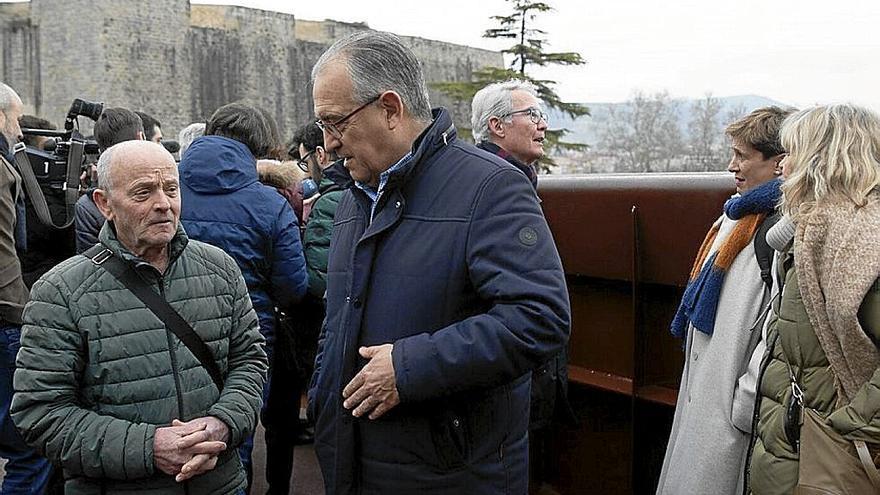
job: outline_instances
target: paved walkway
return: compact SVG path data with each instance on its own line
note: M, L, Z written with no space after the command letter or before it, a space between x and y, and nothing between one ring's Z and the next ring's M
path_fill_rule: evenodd
M324 495L324 489L323 482L312 445L297 446L294 453L294 467L290 494L295 495ZM253 454L254 470L254 477L251 495L265 495L267 487L264 478L265 468L265 452L264 433L261 425L257 431L257 437Z

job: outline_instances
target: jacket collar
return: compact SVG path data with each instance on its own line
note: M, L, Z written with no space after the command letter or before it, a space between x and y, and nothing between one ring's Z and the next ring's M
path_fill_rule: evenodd
M323 170L322 180L319 185L319 190L322 194L328 189L335 185L338 188L346 189L352 185L353 181L348 171L344 165L344 160L338 160Z
M0 132L0 155L12 164L14 162L14 158L10 144L4 135Z
M98 240L102 244L114 254L122 259L132 263L138 267L145 265L153 266L134 254L119 241L117 235L115 227L112 222L106 221L99 233ZM177 232L169 244L169 256L168 265L169 267L181 256L189 241L188 237L184 230L181 222L178 222Z
M405 182L418 165L427 161L448 144L456 139L457 133L448 111L439 107L432 110L433 122L416 139L413 143L409 158L392 171L388 178L387 187L396 187Z
M537 188L537 171L534 165L527 164L519 160L506 150L491 141L486 140L479 143L477 147L502 158L525 174L536 190Z

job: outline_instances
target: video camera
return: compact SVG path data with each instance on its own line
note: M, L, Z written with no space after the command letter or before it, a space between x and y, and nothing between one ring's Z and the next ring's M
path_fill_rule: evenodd
M49 137L42 149L27 146L26 152L35 176L42 187L56 190L78 186L78 181L72 183L68 180L75 169L77 178L88 170L89 166L97 161L99 150L97 142L85 139L78 131L78 116L85 116L96 122L103 110L103 104L90 102L77 98L73 102L66 116L64 130L22 129L23 135Z
M86 139L78 132L78 116L86 116L96 122L103 110L103 104L90 102L77 98L73 102L67 114L63 131L35 129L22 129L22 133L29 136L49 137L42 150L19 143L15 146L15 162L23 179L26 192L35 209L36 214L42 223L57 228L67 228L74 220L74 206L79 195L80 179L84 173L87 178L90 165L96 162L99 154L99 148L95 141ZM44 191L52 195L63 195L66 214L60 225L56 223L49 212Z

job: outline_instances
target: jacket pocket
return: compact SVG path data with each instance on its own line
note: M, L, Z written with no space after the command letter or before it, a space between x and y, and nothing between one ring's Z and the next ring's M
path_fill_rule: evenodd
M431 436L435 448L439 466L444 469L456 469L464 466L470 455L471 447L471 442L468 424L464 416L452 410L448 410L439 415L432 421L431 430Z
M750 434L752 430L752 425L755 405L757 394L758 376L766 347L762 339L758 344L752 354L745 373L739 377L734 388L731 413L731 424L745 434Z

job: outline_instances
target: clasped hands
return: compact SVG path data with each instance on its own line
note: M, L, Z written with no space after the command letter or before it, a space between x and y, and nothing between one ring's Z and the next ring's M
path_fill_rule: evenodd
M156 428L154 439L154 462L157 469L174 477L177 482L182 482L200 474L210 471L216 466L218 455L226 450L229 430L225 423L213 416L207 416L184 422L175 419L171 426Z
M379 346L363 347L359 349L360 356L370 360L343 389L343 407L352 410L353 416L358 417L368 414L369 419L375 420L400 403L399 393L396 387L396 378L392 358L393 344L384 344Z

